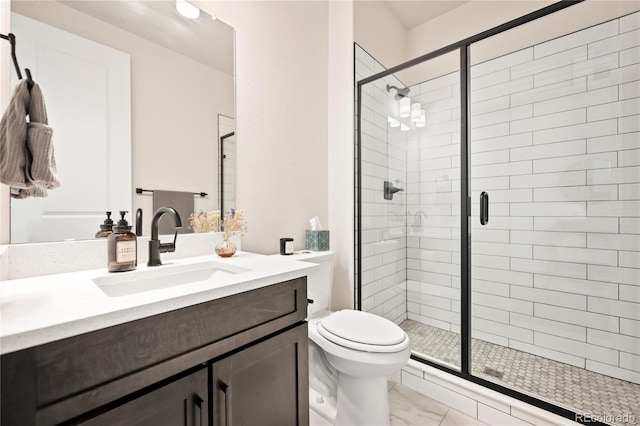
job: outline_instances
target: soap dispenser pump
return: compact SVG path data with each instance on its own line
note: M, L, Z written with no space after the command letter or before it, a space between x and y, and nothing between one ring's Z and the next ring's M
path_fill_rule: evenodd
M107 211L106 213L107 217L102 225L100 225L100 230L95 234L95 238L106 238L111 234L113 233L113 221L110 217L112 213L113 212Z
M108 236L108 268L109 272L120 272L124 271L135 270L137 266L137 239L134 233L131 232L131 228L125 218L126 211L120 211L121 218L113 229L113 233Z

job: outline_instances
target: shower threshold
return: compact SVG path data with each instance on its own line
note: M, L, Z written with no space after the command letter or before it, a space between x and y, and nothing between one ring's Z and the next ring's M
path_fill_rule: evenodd
M478 339L472 339L472 373L479 377L567 408L573 411L618 420L607 423L618 425L631 425L640 424L640 385L603 375L598 373ZM411 339L411 347L414 352L460 368L460 334L434 327L412 320L406 320L400 325Z

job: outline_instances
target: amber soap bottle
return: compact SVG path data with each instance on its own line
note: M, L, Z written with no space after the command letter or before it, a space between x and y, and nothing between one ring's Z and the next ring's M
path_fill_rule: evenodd
M108 272L119 272L135 270L137 266L137 239L134 233L131 232L131 228L125 218L126 211L120 211L121 218L113 228L113 233L109 235L107 239L108 253Z
M110 217L112 212L108 211L106 213L107 217L102 225L100 225L100 230L95 234L95 238L106 238L113 233L113 221Z

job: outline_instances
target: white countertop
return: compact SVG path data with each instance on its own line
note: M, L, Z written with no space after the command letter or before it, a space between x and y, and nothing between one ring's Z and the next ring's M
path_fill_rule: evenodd
M154 267L138 265L137 271L110 273L105 268L93 270L10 280L0 282L0 353L4 354L150 316L305 276L316 265L292 260L285 256L269 256L240 252L230 258L223 258L213 255L165 261L162 266ZM97 278L109 280L128 279L140 275L152 276L165 274L177 266L198 264L204 262L214 262L220 265L249 271L217 277L210 280L196 282L124 296L111 297L106 294L92 281Z

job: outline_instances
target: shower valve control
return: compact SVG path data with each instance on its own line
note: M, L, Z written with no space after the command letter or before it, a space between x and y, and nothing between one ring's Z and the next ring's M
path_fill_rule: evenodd
M384 199L387 200L392 200L393 198L393 194L398 193L396 192L404 191L404 189L395 187L392 183L388 181L384 181L383 189L384 193Z

